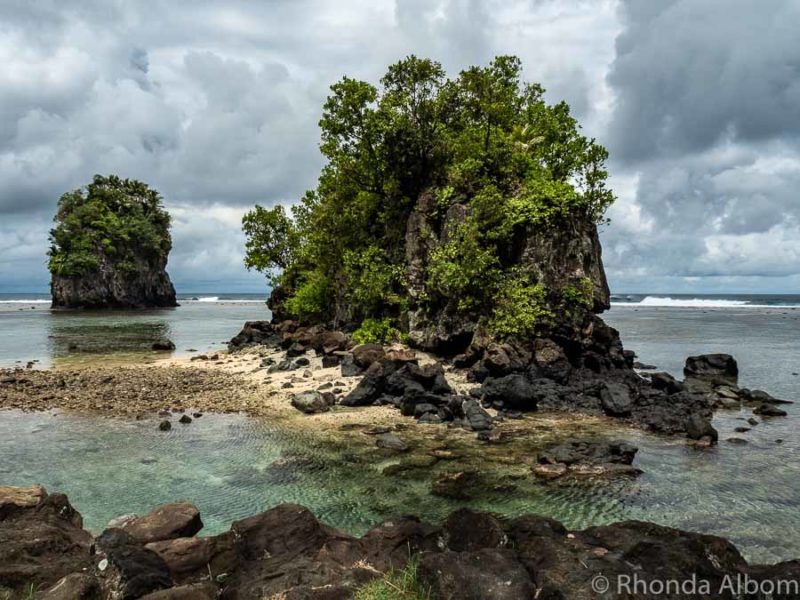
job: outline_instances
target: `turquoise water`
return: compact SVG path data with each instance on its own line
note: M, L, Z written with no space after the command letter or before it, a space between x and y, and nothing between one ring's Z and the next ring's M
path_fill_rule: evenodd
M359 534L381 519L399 513L413 513L435 521L463 504L513 515L534 512L555 517L576 528L634 517L729 537L753 560L772 561L800 557L800 479L798 407L789 406L790 417L764 422L745 434L733 430L745 424L749 411L718 412L715 423L723 440L716 449L694 450L681 441L662 438L631 430L586 424L586 435L629 439L641 448L636 464L646 472L639 479L622 479L609 483L541 482L532 478L524 462L535 456L540 433L553 427L544 416L530 416L531 432L511 446L480 447L463 435L463 462L444 462L397 477L382 476L382 468L398 460L380 455L363 433L350 447L323 443L311 435L288 432L267 421L232 415L209 415L166 433L157 431L155 418L141 421L76 414L0 412L0 483L21 485L38 482L68 494L94 531L119 514L146 511L159 503L186 498L198 503L206 523L206 534L226 529L232 521L286 501L304 503L331 524ZM739 358L742 385L761 388L788 399L797 399L800 365L800 311L786 308L617 305L604 317L621 331L626 347L636 350L642 360L679 375L685 355L724 350ZM179 347L205 348L234 335L245 318L257 318L265 310L261 304L197 302L161 315L65 315L64 323L74 320L74 336L94 336L98 348L117 346L103 339L116 328L94 327L81 332L81 323L117 319L123 331L138 319L165 322ZM481 470L480 490L469 500L447 499L431 494L431 479L444 472L477 467ZM0 338L0 352L13 357L12 340ZM733 445L724 440L734 436L748 439L748 445ZM572 434L580 436L582 424L572 424ZM431 436L444 430L434 427Z

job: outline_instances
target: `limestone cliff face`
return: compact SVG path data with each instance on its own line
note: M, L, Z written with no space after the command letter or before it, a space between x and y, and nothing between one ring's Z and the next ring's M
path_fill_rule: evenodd
M433 251L448 240L449 235L469 216L470 206L452 204L437 231L433 214L433 197L423 193L407 222L406 239L406 273L411 306L408 316L409 337L414 345L426 349L447 353L460 352L474 336L479 319L484 315L463 313L457 309L458 298L451 298L442 305L432 306L424 300L429 296L426 286L427 268ZM587 280L591 282L591 307L584 316L588 319L595 313L600 313L609 307L610 293L602 261L602 252L596 225L592 221L575 217L537 231L532 231L513 243L511 261L524 269L531 276L531 283L542 283L548 290L558 290L567 284ZM576 338L581 336L579 326L575 331Z
M100 268L95 272L79 276L65 276L53 275L51 281L52 308L138 308L171 307L177 306L175 289L166 271L166 259L155 264L143 259L135 260L135 269L119 270L106 256L100 255Z

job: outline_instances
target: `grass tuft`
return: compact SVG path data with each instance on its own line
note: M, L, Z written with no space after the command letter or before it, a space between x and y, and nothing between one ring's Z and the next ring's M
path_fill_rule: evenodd
M357 590L354 596L354 600L431 600L430 591L418 580L417 560L411 560L404 569L389 571L380 578L368 583Z

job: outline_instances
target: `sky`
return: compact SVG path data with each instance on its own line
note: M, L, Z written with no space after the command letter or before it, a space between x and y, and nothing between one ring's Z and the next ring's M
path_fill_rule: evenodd
M388 65L410 54L437 59L453 75L469 65L487 63L498 54L515 54L523 60L525 79L543 84L549 101L567 100L586 133L609 148L611 184L618 197L601 232L605 265L613 292L705 293L799 293L800 285L800 0L565 0L194 0L1 0L0 15L0 292L46 291L48 233L59 195L89 182L96 172L140 179L160 190L173 217L173 246L168 269L179 291L262 291L264 277L244 270L241 216L256 203L290 205L315 184L322 163L317 125L329 86L345 75L376 82Z

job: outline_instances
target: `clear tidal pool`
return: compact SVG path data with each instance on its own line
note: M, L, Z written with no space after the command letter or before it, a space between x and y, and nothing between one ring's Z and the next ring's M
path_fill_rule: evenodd
M798 407L794 405L786 418L769 420L744 433L735 433L751 412L719 411L714 422L722 437L718 447L704 450L689 448L683 441L657 437L605 421L529 415L530 433L516 438L513 445L481 446L465 434L454 443L463 458L386 477L381 470L399 459L381 455L363 433L353 433L367 442L354 444L322 442L311 432L288 430L267 420L234 415L206 415L187 426L175 426L171 432L158 432L155 417L140 421L75 413L26 413L0 410L0 484L19 485L42 483L48 490L66 492L91 529L99 532L110 519L125 513L143 513L160 503L188 498L200 507L207 535L227 529L232 521L287 501L306 505L327 522L357 535L392 514L407 513L438 521L454 508L465 505L510 515L537 513L556 518L575 528L633 518L729 537L751 561L771 562L800 557L800 479ZM795 401L800 369L800 310L633 308L613 308L604 318L621 331L625 346L638 352L640 359L679 375L685 356L711 351L730 352L740 361L740 385L765 389L777 396ZM545 439L552 442L560 436L627 439L641 448L635 464L645 472L637 479L544 482L531 476L529 464ZM431 482L439 473L478 468L485 476L470 500L449 499L431 494ZM180 348L202 346L200 324L188 318L193 308L169 315ZM230 337L240 324L244 307L219 308L207 343ZM65 316L62 323L48 325L51 335L61 336L69 322ZM6 337L5 356L13 356L13 341ZM744 446L725 441L733 436L748 440ZM430 427L431 437L444 428Z

